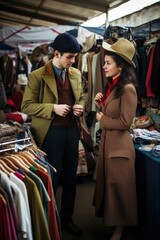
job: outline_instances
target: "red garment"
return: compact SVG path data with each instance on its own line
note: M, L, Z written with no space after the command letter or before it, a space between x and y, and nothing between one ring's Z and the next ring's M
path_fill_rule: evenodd
M13 205L14 205L12 201L13 200L9 200L9 197L5 191L6 190L0 189L0 193L4 198L6 202L6 207L7 213L6 217L8 218L5 220L9 221L9 224L6 226L4 227L6 228L4 231L4 228L2 233L6 233L4 232L8 231L8 235L10 235L13 237L9 238L5 238L5 236L4 236L1 238L0 239L9 239L16 240L20 239L18 237L18 229L16 224L18 221L13 210Z
M150 54L149 63L148 65L148 69L146 77L146 82L145 84L147 92L147 97L155 97L155 94L152 89L151 84L151 77L153 65L153 61L155 48L155 45L153 45L150 51L151 51Z
M48 174L39 169L37 169L36 174L37 172L37 176L39 176L43 182L49 195L51 199L51 200L48 204L48 217L49 229L51 240L60 240L60 236L58 224L56 216L55 206L52 185L50 178Z
M108 84L108 89L106 93L102 99L102 105L105 105L106 100L109 95L111 92L116 86L118 82L119 78L119 76L113 80L112 80L111 84L109 81Z
M24 120L20 112L19 114L18 112L16 113L12 112L14 113L7 113L5 114L6 118L6 120L10 120L15 121L20 123L24 123Z
M10 224L9 219L7 205L7 203L1 194L0 197L0 217L1 221L0 228L0 239L8 239L8 240L12 239L11 234Z
M11 99L14 103L14 111L20 111L21 113L21 106L23 95L21 91L17 91L13 92L11 96L8 98Z

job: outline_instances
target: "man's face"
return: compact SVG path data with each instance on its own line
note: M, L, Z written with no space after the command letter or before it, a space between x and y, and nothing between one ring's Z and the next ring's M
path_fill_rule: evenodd
M56 62L58 66L56 67L63 68L67 68L71 67L74 62L75 62L75 57L79 54L77 53L63 53L63 54L57 51L56 56Z

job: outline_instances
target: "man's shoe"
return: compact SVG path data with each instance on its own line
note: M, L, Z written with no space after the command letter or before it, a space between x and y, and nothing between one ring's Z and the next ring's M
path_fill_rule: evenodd
M64 223L66 224L62 223L61 226L62 230L66 231L71 234L77 236L82 236L83 234L82 230L75 224L72 222L68 222L70 223Z

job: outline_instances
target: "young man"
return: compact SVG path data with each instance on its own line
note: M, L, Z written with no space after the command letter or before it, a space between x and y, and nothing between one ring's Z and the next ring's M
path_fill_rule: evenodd
M81 47L75 38L71 34L63 33L56 37L54 41L51 45L54 51L54 58L44 66L30 73L28 86L26 87L22 104L22 112L32 116L32 133L38 146L47 153L48 161L57 171L53 176L53 186L55 194L56 194L58 184L59 176L62 175L62 195L60 216L62 229L64 229L77 236L82 235L82 230L74 224L72 217L74 211L74 207L76 191L76 175L78 160L78 152L79 134L76 122L76 117L80 117L83 112L85 101L82 88L80 71L75 68L71 67L74 62L76 57L81 50Z

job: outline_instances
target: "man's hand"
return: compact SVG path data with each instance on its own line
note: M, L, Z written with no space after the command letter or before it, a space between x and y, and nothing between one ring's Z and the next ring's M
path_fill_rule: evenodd
M76 116L81 116L83 112L83 107L81 105L75 104L73 107L73 114Z
M64 117L71 111L71 107L69 105L65 104L54 104L53 109L54 112L58 115L62 117Z

